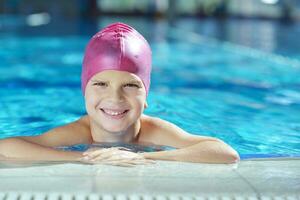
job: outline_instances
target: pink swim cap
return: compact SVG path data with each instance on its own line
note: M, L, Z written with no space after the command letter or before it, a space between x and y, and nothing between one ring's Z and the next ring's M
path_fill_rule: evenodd
M145 87L147 96L150 85L150 77L152 65L152 55L150 47L144 37L133 28L123 23L117 22L106 27L92 37L86 48L83 62L81 79L82 81L81 85L83 94L84 96L86 86L91 77L100 72L107 70L127 71L136 75L141 79Z

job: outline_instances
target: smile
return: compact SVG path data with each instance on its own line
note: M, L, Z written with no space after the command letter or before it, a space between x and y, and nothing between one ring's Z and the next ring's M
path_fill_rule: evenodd
M117 111L113 111L106 109L100 109L105 115L110 117L111 118L115 119L119 119L125 116L126 114L129 110Z

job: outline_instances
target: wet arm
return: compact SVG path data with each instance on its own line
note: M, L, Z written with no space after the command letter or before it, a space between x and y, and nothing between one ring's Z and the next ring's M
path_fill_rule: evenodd
M167 151L149 152L141 153L144 157L148 159L161 160L180 161L187 162L213 163L234 163L239 161L239 156L236 151L222 141L215 139L217 140L211 140L203 141L193 145L186 147L181 148L174 150Z
M145 130L151 130L150 134L144 134L141 138L142 141L160 145L164 145L174 147L179 149L167 151L151 152L141 153L145 158L159 160L168 160L190 162L217 163L233 163L239 161L239 156L237 152L231 147L227 144L221 140L213 137L201 136L191 134L186 132L182 129L174 124L165 120L155 117L146 117L144 125Z
M57 127L46 132L40 135L34 136L14 137L0 140L0 155L2 154L0 161L5 159L6 160L20 160L43 161L76 161L80 157L82 153L74 151L75 152L62 151L54 149L53 147L64 146L70 146L75 144L84 143L91 143L92 139L89 133L89 129L87 116L83 116L83 117L76 121L62 126Z
M33 143L17 138L10 138L6 139L0 140L0 150L1 158L5 160L15 160L38 161L78 161L81 156L82 158L82 153L80 152L71 152L55 150L55 149L49 147L45 147L38 144Z

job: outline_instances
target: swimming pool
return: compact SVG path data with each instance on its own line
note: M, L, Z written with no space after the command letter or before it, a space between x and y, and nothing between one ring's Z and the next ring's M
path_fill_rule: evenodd
M285 57L209 38L190 31L186 32L163 21L154 22L150 20L125 18L121 20L135 27L147 38L151 45L153 52L153 68L150 92L148 98L149 107L145 110L145 114L161 117L176 124L190 133L216 137L223 140L234 147L240 154L242 159L257 157L276 157L280 156L295 157L300 157L300 98L299 85L300 61L296 58ZM80 80L81 64L85 45L91 36L105 25L116 20L112 18L99 20L93 23L79 21L79 22L52 23L41 27L27 27L19 17L19 23L12 23L17 18L12 18L1 25L0 42L0 138L29 135L37 135L57 126L72 122L85 114L84 103L80 88Z

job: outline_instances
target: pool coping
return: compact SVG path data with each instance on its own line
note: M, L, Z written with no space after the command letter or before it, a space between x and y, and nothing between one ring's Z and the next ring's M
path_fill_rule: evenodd
M258 160L243 160L236 164L220 164L188 163L169 161L158 161L155 165L137 166L132 168L104 165L88 165L73 163L19 167L5 167L0 165L0 192L10 192L17 193L24 192L63 193L73 194L78 193L93 194L91 193L112 194L152 194L157 195L166 194L170 194L210 196L237 196L251 197L274 196L300 196L300 159L260 159Z

